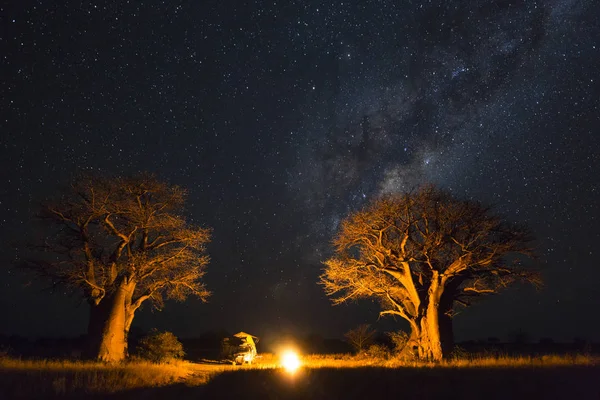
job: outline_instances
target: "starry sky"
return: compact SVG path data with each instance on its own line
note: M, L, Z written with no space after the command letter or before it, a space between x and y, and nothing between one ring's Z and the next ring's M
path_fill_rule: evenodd
M35 227L31 219L41 201L79 170L128 175L147 170L190 191L186 214L193 222L214 228L206 283L214 294L207 305L195 300L168 304L163 312L141 311L133 324L142 329L157 327L187 338L209 330L248 331L260 336L316 333L333 338L363 322L383 331L405 327L400 321L377 319L377 305L368 301L333 308L317 282L324 260L331 255L330 241L343 217L379 194L407 190L425 182L435 183L459 196L492 204L511 220L528 223L537 236L538 266L543 270L546 286L539 294L529 287L516 287L462 312L454 319L457 340L501 337L522 329L534 338L549 337L568 342L577 337L600 341L600 318L592 316L600 306L600 209L598 205L600 186L600 5L596 0L344 1L38 1L22 0L0 4L0 262L7 266L16 253L11 244ZM0 270L0 333L36 336L78 335L85 332L87 309L80 299L41 290L42 284L5 269Z

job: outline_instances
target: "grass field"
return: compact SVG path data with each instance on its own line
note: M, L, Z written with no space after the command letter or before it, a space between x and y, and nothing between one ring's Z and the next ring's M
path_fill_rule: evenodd
M116 365L89 362L0 360L0 399L9 398L142 398L146 399L175 398L182 400L188 398L252 398L269 399L332 398L357 399L379 394L384 397L465 399L486 398L549 398L600 399L600 391L595 383L600 375L600 364L596 358L584 355L528 357L479 357L471 359L457 359L438 364L402 362L394 359L378 359L345 355L309 355L302 358L302 368L293 374L280 369L278 357L264 353L254 365L234 366L225 364L180 362L160 365L142 362L133 362Z
M529 367L588 366L600 365L600 358L588 355L577 354L567 355L555 355L510 357L505 355L493 356L478 356L452 359L437 363L413 362L392 358L376 358L365 356L353 356L346 354L339 354L335 355L307 355L302 357L302 365L309 368L353 368L370 366L374 367L397 368L403 367L426 368L470 368L485 367L489 368L498 367L506 368ZM263 354L257 361L255 367L278 367L279 361L274 354Z
M49 396L60 396L77 394L100 393L112 393L144 387L155 387L168 385L185 380L193 374L189 363L182 362L175 364L158 365L146 362L128 363L117 365L111 365L93 362L51 361L44 360L36 361L9 359L0 359L0 398L14 398L18 397L31 398L39 398ZM204 383L208 380L209 372L204 373L205 379L201 382L202 374L196 378L199 382Z

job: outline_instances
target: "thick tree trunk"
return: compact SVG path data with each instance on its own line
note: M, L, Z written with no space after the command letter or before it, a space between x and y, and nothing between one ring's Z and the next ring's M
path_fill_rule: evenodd
M411 323L411 330L409 338L406 344L402 350L401 355L411 360L419 357L420 339L421 335L420 328L417 323Z
M441 346L439 323L437 308L433 306L428 307L426 314L420 318L411 325L411 333L406 345L402 352L403 357L417 358L423 361L439 361L443 358L442 344Z
M429 289L427 293L427 305L419 322L420 331L419 352L419 356L422 360L435 361L441 361L443 356L440 334L440 323L439 312L440 300L442 296L444 288L438 274L434 272Z
M440 337L438 306L433 303L429 303L426 314L421 320L421 339L419 348L420 352L419 355L421 359L431 361L441 361L443 355Z
M104 297L100 303L96 306L92 305L90 311L90 320L88 326L89 350L90 356L99 360L107 362L115 362L122 361L125 357L125 300L128 290L128 286L124 280L113 293Z

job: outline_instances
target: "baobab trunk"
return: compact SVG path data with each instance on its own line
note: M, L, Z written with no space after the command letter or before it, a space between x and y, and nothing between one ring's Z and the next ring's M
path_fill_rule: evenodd
M416 357L419 357L420 339L421 334L418 324L411 322L411 330L410 335L401 353L405 357L409 357L411 360Z
M441 343L439 321L439 315L437 305L431 303L427 308L426 315L421 320L421 337L419 349L419 354L420 358L430 361L441 361L443 355Z
M441 361L443 356L440 334L439 303L443 293L443 287L438 273L434 271L430 286L427 295L427 306L425 312L420 321L420 327L421 333L419 351L419 355L421 359L432 361Z
M88 335L90 342L90 356L101 361L110 362L117 362L122 361L125 357L125 300L128 288L127 284L124 282L112 293L104 297L98 305L92 305L90 311L90 319L88 327Z

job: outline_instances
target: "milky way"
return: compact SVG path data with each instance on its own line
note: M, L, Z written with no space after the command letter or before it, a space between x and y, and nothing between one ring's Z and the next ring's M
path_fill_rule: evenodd
M383 39L373 35L360 35L351 52L340 51L335 55L337 75L326 84L330 90L314 102L315 109L324 109L328 112L308 112L308 119L317 116L318 126L311 120L305 120L304 130L313 136L311 150L315 163L299 162L300 175L307 178L307 187L320 180L330 190L322 191L328 198L332 188L341 193L356 190L370 193L406 190L427 181L453 186L460 185L465 169L471 169L473 161L469 159L472 154L482 155L492 136L500 136L510 142L519 134L510 124L520 124L518 131L525 132L527 121L522 117L515 120L516 108L525 103L534 111L547 90L547 78L556 79L564 72L565 64L553 65L553 50L547 46L563 33L556 29L557 17L552 17L552 6L532 2L515 6L465 5L447 10L432 9L405 16L394 24L401 26ZM366 23L376 24L378 15ZM558 23L570 24L574 21L562 20ZM337 195L332 201L339 203Z

